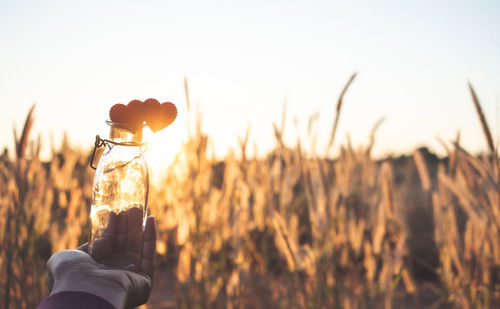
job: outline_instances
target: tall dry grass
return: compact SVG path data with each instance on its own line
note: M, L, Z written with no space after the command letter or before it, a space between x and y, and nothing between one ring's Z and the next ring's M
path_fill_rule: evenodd
M28 140L34 120L34 105L28 113L21 136L14 133L16 155L11 161L6 150L0 159L0 296L2 308L34 308L46 294L46 282L45 263L52 252L69 248L74 248L86 238L88 210L92 177L86 170L87 158L81 152L73 150L65 137L57 152L53 144L52 161L44 163L40 161L39 156L41 145L40 137L35 142Z
M248 152L249 130L239 141L239 150L230 153L220 162L214 158L212 141L202 130L201 115L193 110L188 140L161 182L151 187L150 210L157 217L158 245L155 289L148 308L244 307L329 308L459 307L496 308L500 303L500 204L497 155L487 138L490 155L472 156L455 143L446 160L431 159L423 150L416 150L411 158L376 161L371 156L376 131L382 121L377 122L365 147L354 148L350 143L340 147L340 155L333 160L315 153L315 137L289 146L283 141L285 109L282 122L273 126L277 146L264 158ZM88 152L76 151L65 139L59 147L52 145L53 153L50 162L39 162L40 141L30 143L29 134L34 118L31 109L20 137L15 137L16 155L12 160L6 152L0 158L0 297L5 308L33 308L46 294L44 263L51 253L66 248L73 248L86 240L88 233L88 213L93 173L88 167ZM354 79L353 74L339 97L327 155L333 146L343 96ZM473 101L481 116L479 101L472 88ZM190 109L188 85L185 80L186 101ZM484 116L480 117L483 127L487 128ZM306 155L304 145L312 145Z
M415 293L415 286L410 273L404 262L407 252L405 244L406 236L396 209L402 207L393 203L392 188L392 169L388 163L380 164L371 159L370 152L365 149L355 150L348 146L337 160L333 161L317 157L309 158L302 152L300 140L294 148L286 147L282 139L284 124L274 126L277 148L265 158L248 157L246 153L248 136L240 140L240 157L230 153L223 162L216 162L210 154L209 139L201 130L199 118L196 129L159 188L153 191L155 204L152 212L165 221L160 222L160 238L166 243L167 251L176 253L172 260L176 262L175 298L179 307L211 307L248 305L258 307L373 307L381 302L390 308L396 293ZM349 83L353 80L354 74L341 94L340 103Z
M446 293L446 301L463 308L492 308L500 306L500 189L497 153L492 141L492 136L477 97L472 86L468 85L481 123L490 154L474 157L468 153L456 142L452 153L449 154L450 162L448 167L441 165L438 172L438 188L432 194L432 198L436 223L435 235L440 255L440 264L439 274Z

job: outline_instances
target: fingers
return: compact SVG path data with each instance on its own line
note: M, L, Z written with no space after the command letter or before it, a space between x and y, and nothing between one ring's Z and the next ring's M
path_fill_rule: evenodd
M142 228L143 218L143 211L138 208L132 208L127 211L128 213L126 218L127 220L127 229L126 252L126 256L137 262L139 261L142 242L143 232Z
M102 237L105 238L110 238L115 236L117 228L118 222L118 217L116 213L115 212L111 212L109 213L108 224L106 228L103 232Z
M94 241L91 250L91 256L97 261L104 263L114 264L120 267L128 263L132 263L140 267L141 251L143 247L143 211L139 208L135 207L121 212L118 214L111 212L109 216L108 227L103 231L102 236ZM82 245L79 249L85 252L88 246ZM150 230L153 223L146 224ZM154 232L154 225L152 237L155 237ZM151 235L147 237L151 238Z
M116 231L118 227L118 215L113 212L109 212L108 224L106 228L103 232L100 238L96 239L93 244L91 252L91 256L96 260L99 260L103 258L112 254L114 249L114 243L115 239ZM80 246L84 247L85 245Z
M127 212L123 211L118 214L118 224L116 238L116 249L119 251L125 251L127 243L128 229L128 227Z
M142 254L140 265L142 271L152 278L154 271L154 256L156 249L156 236L155 217L151 216L147 218L145 230L143 235Z

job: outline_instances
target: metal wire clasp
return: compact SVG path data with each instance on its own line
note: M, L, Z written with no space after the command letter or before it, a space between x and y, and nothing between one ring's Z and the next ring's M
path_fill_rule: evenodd
M90 161L90 167L95 170L98 168L96 166L95 168L93 164L95 155L97 148L99 148L103 146L105 146L107 141L100 138L99 135L96 135L96 138L94 148Z
M137 142L117 142L105 139L101 139L97 134L95 142L94 147L90 161L90 167L95 170L98 168L93 166L93 164L97 148L99 148L105 146L109 144L124 146L143 147L147 148L147 143Z

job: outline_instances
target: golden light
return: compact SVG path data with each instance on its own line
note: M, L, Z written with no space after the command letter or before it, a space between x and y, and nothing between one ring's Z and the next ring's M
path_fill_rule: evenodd
M166 128L157 132L153 132L148 128L144 128L144 136L148 144L145 156L149 164L150 170L150 177L153 182L159 181L167 168L171 165L177 153L180 151L182 143L186 139L186 134L181 122L177 119L176 121Z

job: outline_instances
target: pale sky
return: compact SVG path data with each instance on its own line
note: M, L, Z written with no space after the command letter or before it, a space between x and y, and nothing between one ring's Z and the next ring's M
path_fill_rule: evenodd
M467 88L467 81L471 81L477 91L496 141L499 135L500 69L500 1L146 1L0 1L0 147L12 146L12 126L21 127L30 105L37 103L35 132L41 134L48 152L51 133L57 142L65 130L75 146L91 149L96 134L107 136L105 121L112 104L151 97L176 103L179 110L179 119L160 134L173 155L186 135L186 112L183 84L184 77L188 77L192 101L198 103L204 118L203 127L212 139L219 155L237 146L237 136L243 136L247 127L251 125L250 138L263 154L274 145L272 122L280 122L283 102L287 98L286 140L292 145L299 134L306 139L308 118L318 112L318 151L322 152L331 128L336 100L345 83L354 71L359 74L346 95L338 130L336 149L350 135L354 145L366 144L372 126L382 116L388 117L379 130L375 152L378 156L409 151L423 144L441 152L435 136L451 141L460 129L463 145L474 153L487 148Z

